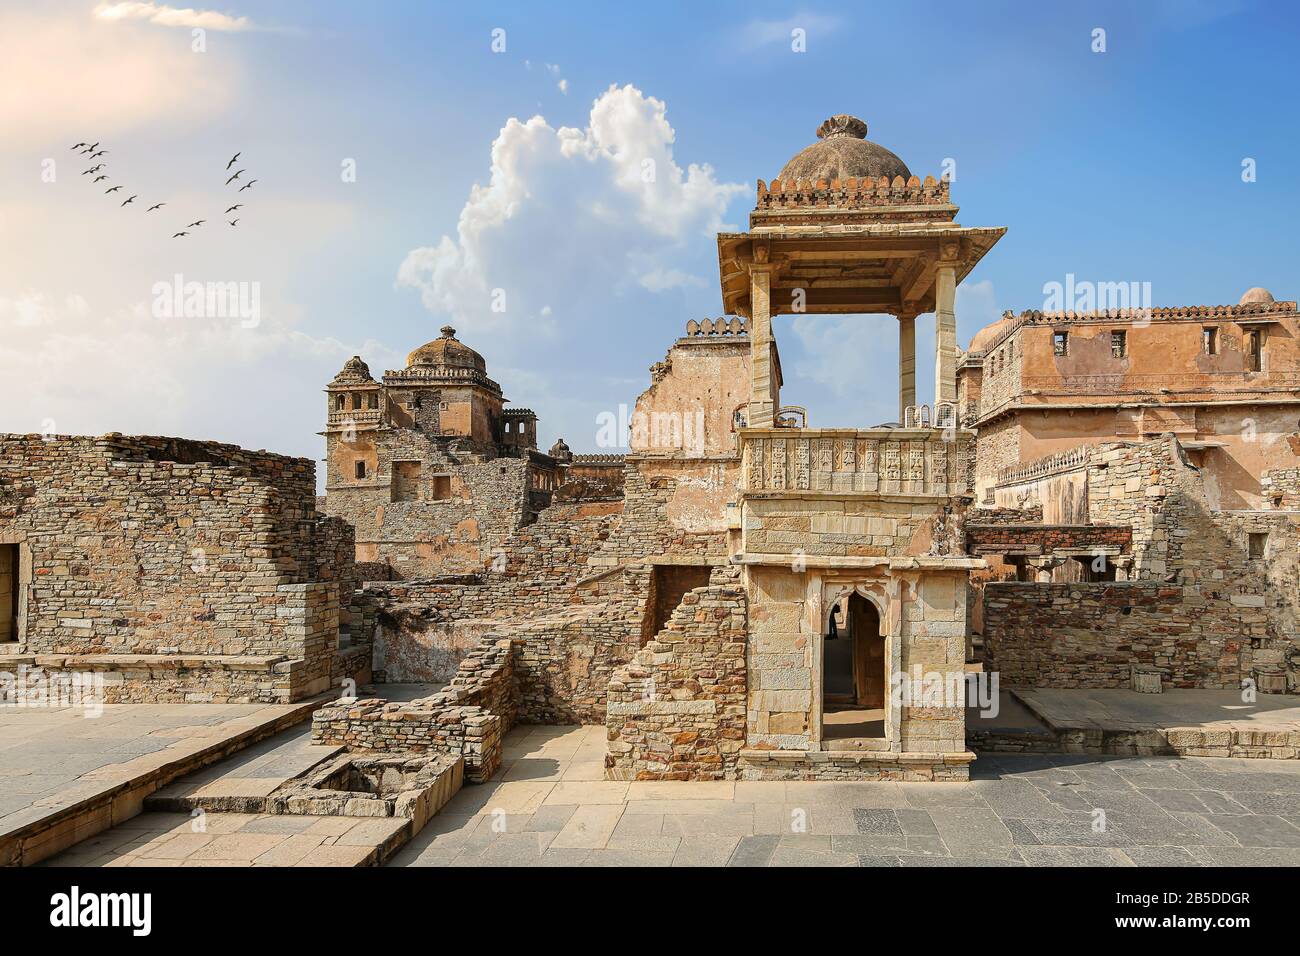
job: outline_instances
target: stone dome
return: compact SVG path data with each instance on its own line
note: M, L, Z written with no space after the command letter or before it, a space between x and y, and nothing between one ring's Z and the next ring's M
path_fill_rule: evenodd
M904 162L891 151L866 139L868 125L860 119L846 114L838 114L823 122L817 130L818 141L799 152L784 166L778 177L783 183L792 180L830 183L838 179L887 177L892 181L897 175L909 180L911 174Z
M369 383L373 381L369 367L359 356L353 355L344 365L334 379L334 383Z
M1269 291L1261 287L1253 287L1244 293L1239 301L1239 305L1271 304L1276 301Z
M408 357L407 367L428 366L445 366L475 369L480 372L486 372L486 363L481 355L455 338L455 329L450 326L445 326L440 329L442 334L439 338L423 345L411 352Z
M968 353L978 353L986 351L1010 326L1015 318L1014 314L1006 313L998 320L983 327L975 333L967 350Z

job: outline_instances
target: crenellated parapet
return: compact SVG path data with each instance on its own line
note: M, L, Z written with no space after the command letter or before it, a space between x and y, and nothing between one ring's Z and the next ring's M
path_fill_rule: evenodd
M716 319L706 318L702 321L690 320L686 323L686 337L731 336L744 336L748 334L748 329L744 320L736 316L723 316Z
M822 181L775 180L769 185L758 179L756 210L817 207L851 209L907 205L946 205L951 203L950 183L945 179L928 176L923 180L915 176L905 179L901 175L893 177L836 179L830 182Z

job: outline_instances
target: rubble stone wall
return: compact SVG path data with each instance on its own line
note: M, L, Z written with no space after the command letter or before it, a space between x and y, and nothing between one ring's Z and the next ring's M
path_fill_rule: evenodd
M502 738L515 723L518 699L512 643L508 640L489 641L464 659L455 680L431 697L409 702L391 703L377 699L343 702L316 710L313 716L312 737L315 742L363 751L427 751L464 756L467 779L481 783L492 777L502 760Z
M1132 666L1155 667L1172 687L1236 688L1249 677L1265 692L1295 691L1300 685L1300 631L1297 627L1297 555L1300 550L1300 513L1279 511L1214 511L1209 505L1201 474L1184 459L1175 440L1170 437L1139 443L1110 443L1093 450L1088 467L1089 519L1095 522L1132 528L1133 567L1129 583L1047 584L1004 582L987 584L984 593L983 625L989 664L1008 686L1081 687L1127 687Z
M747 601L738 580L694 589L686 594L665 628L611 676L606 722L609 739L606 777L617 780L713 780L734 778L737 755L744 746L746 726L747 669L746 662Z
M618 522L618 502L551 506L536 522L512 535L505 546L499 569L467 576L445 576L426 581L369 582L353 597L354 639L374 643L376 669L386 681L444 681L450 679L464 655L490 631L497 630L504 621L528 619L583 601L572 585L586 569L586 558L602 545Z
M338 587L351 576L350 556L340 554L345 529L316 520L313 462L209 442L113 435L96 438L0 435L0 541L19 545L22 598L21 651L49 660L52 668L73 668L79 658L186 657L186 666L133 662L120 683L122 699L276 699L314 693L328 685L337 635ZM260 659L253 671L231 669L214 660L211 676L193 673L200 657Z

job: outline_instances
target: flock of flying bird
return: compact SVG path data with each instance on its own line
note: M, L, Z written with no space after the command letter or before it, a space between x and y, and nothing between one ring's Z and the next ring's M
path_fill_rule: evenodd
M106 154L110 150L100 148L100 142L90 143L80 142L69 148L93 161ZM85 170L81 175L94 175L92 183L97 184L110 178L107 174L100 172L106 167L106 163L100 162ZM206 223L206 219L200 219L186 225L183 230L172 234L173 239L190 235L188 230L200 227ZM246 170L241 168L227 178L224 185L228 187L240 180ZM238 212L243 207L243 203L236 203L224 210L223 216ZM240 158L241 152L236 152L225 166L227 174ZM236 194L252 187L259 180L251 179L239 185ZM136 194L128 197L120 203L121 208L133 203L140 197ZM160 202L146 208L146 212L158 211L168 203ZM113 185L105 190L106 196L115 193L122 189L122 185ZM234 227L238 225L240 218L227 220L230 226Z

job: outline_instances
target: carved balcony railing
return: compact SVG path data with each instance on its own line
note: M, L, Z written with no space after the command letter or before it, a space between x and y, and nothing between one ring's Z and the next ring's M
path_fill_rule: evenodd
M742 490L747 493L796 494L810 492L853 494L948 495L968 493L968 460L973 451L972 434L966 431L926 429L814 429L746 428L740 430L743 457Z
M380 409L344 409L330 411L328 421L330 427L346 428L350 424L355 427L364 427L380 424L382 413Z

